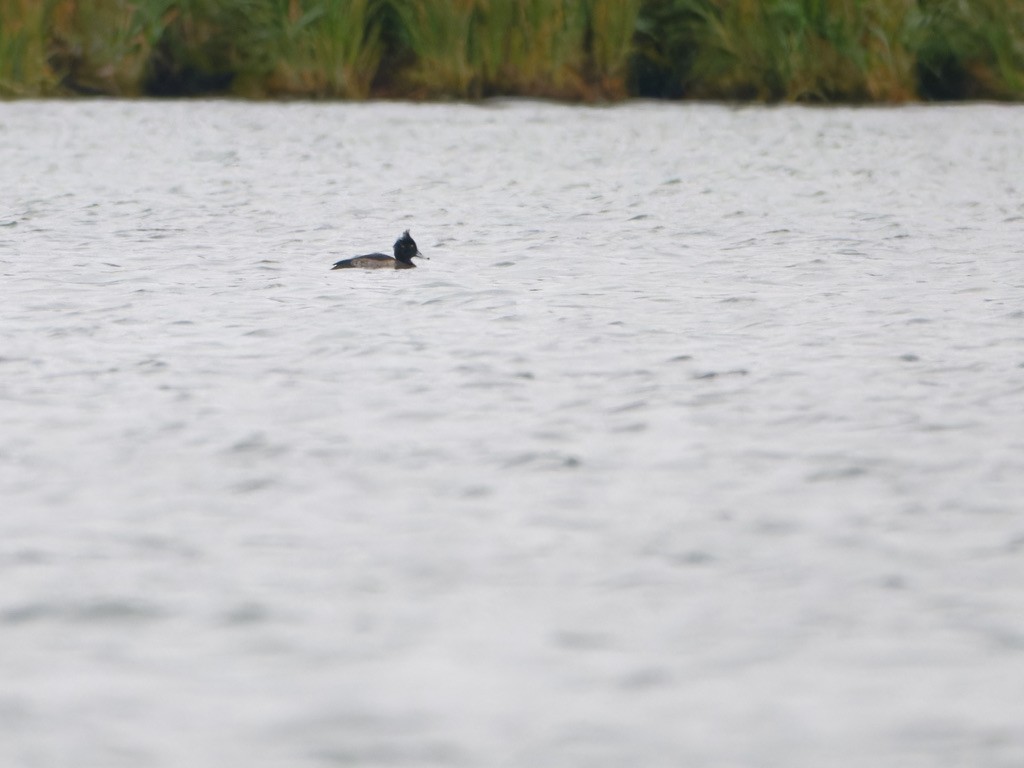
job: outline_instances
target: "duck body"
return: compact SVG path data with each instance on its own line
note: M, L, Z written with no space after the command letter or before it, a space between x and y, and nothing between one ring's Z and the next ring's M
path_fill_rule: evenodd
M334 264L332 269L345 269L349 268L368 269L408 269L417 267L412 262L413 257L425 258L418 250L416 243L411 237L407 229L394 245L394 257L379 253L367 254L339 261Z
M401 261L381 253L373 253L339 261L333 265L332 269L360 268L361 269L407 269L416 267L414 263Z

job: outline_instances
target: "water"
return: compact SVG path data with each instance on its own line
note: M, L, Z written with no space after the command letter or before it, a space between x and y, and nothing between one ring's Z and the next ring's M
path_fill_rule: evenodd
M484 105L157 103L0 103L0 321L0 584L0 763L12 766L805 766L1020 766L1024 761L1024 111L1021 106L821 110L640 103L601 109L514 102ZM385 249L408 227L430 261L404 272L328 271L335 259Z

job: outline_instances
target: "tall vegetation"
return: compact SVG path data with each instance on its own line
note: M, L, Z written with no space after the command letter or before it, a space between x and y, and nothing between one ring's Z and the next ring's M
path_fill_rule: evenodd
M646 0L637 37L638 59L634 68L634 90L647 95L798 101L901 101L909 99L982 98L1024 99L1024 3L1019 0Z
M154 53L154 48L168 22L182 13L170 0L94 0L90 2L65 2L50 0L49 33L47 41L48 61L53 73L67 89L89 94L137 95L141 92L146 69Z
M412 91L430 95L477 97L496 94L517 94L571 98L612 98L626 95L626 73L639 6L639 0L472 0L394 0L404 46L413 56L404 77Z
M50 12L50 4L31 0L0 0L0 97L39 95L49 93L55 85L54 76L47 62L47 43Z
M903 33L914 0L865 0L861 2L816 0L678 0L660 9L672 30L671 44L686 52L678 57L684 64L674 85L692 95L772 101L903 100L914 94L912 59L904 44Z
M477 98L503 94L593 100L640 96L819 102L971 98L1024 99L1024 0L0 0L0 98L79 93L125 96L217 93L248 97L363 98L374 96Z
M908 36L916 55L916 72L921 94L927 98L981 98L1024 99L1024 2L1009 0L919 0L919 7Z
M250 2L248 10L238 21L232 46L236 52L235 70L240 78L236 89L248 95L361 98L368 98L384 52L381 36L381 24L374 0L323 0L313 3L302 3L297 0L266 0L262 2Z

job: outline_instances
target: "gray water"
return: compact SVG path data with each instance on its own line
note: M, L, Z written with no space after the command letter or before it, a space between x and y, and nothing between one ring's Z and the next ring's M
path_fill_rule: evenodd
M0 103L0 766L511 766L961 767L1024 766L1024 106L989 105L871 109L744 108L640 103L596 109L521 102L468 105L91 102ZM407 272L329 271L333 260L389 247L406 227L430 260Z

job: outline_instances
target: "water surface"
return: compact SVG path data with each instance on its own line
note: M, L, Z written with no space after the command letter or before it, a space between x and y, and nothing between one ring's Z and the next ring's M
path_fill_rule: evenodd
M1024 107L991 105L822 110L638 103L602 109L520 102L467 105L87 102L0 103L0 323L0 763L29 766L790 766L1021 766L1024 750ZM328 271L336 259L386 249L408 227L430 261L403 272Z

